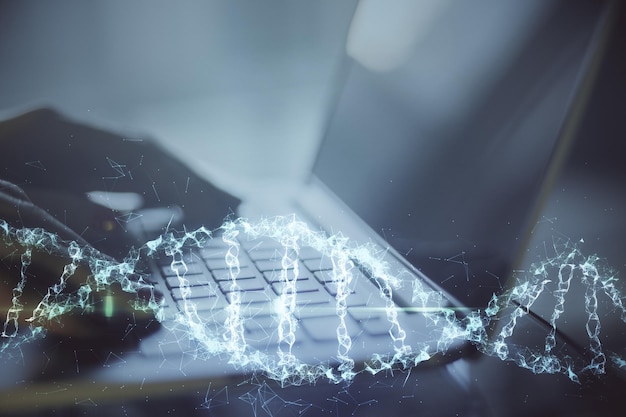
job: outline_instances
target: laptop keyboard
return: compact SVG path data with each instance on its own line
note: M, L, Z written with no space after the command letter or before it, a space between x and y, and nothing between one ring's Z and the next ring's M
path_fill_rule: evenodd
M234 287L230 275L230 270L225 258L229 246L220 239L216 238L200 249L187 249L183 256L187 270L184 275L190 290L186 301L194 304L200 316L204 315L218 326L226 320L226 307L237 300L240 305L247 342L252 346L265 347L278 343L276 332L278 319L275 302L287 288L287 284L281 276L283 248L278 242L255 240L240 242L239 262L240 270ZM296 307L294 314L299 323L296 338L300 341L307 338L317 342L337 341L337 283L333 280L331 259L309 247L299 250L298 270L295 299ZM349 294L346 299L347 313L345 319L350 337L365 335L376 337L389 336L390 325L385 312L386 300L381 297L378 287L356 268L353 268ZM165 257L156 261L175 306L166 305L166 319L170 319L179 311L183 311L185 302L180 280L175 270L171 269L171 258Z

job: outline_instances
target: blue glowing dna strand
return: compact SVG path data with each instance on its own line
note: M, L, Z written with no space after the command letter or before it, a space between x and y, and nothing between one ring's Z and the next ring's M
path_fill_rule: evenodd
M171 259L171 269L176 272L183 298L182 309L176 319L177 326L199 344L199 356L208 359L227 356L234 367L261 373L284 384L312 383L323 378L332 382L351 381L360 371L375 373L395 368L411 367L432 357L433 352L406 343L406 330L398 319L398 308L391 298L403 281L391 271L378 252L371 246L356 245L340 234L331 236L313 230L292 215L259 220L254 222L241 218L226 221L219 229L219 237L227 246L224 259L230 276L231 302L226 308L226 317L218 335L196 307L190 295L193 290L185 276L187 269L183 259L183 248L202 247L215 238L213 232L204 228L182 233L165 233L141 247L150 257L162 253ZM626 323L626 313L615 275L610 268L602 267L597 256L585 257L576 245L562 245L554 256L536 264L510 289L492 297L485 310L464 311L460 316L453 308L431 307L444 299L438 292L425 289L418 279L411 282L414 307L437 329L436 351L443 353L457 340L470 342L482 353L515 363L535 373L562 373L578 383L580 373L603 374L607 360L600 339L600 318L598 312L598 296L603 293ZM12 300L3 328L0 355L12 343L23 343L45 334L46 322L57 320L72 310L89 308L90 294L118 282L124 291L131 293L152 288L147 280L134 279L141 250L132 250L122 263L103 256L92 248L81 248L74 242L60 242L57 236L42 229L14 229L0 219L0 239L21 251L20 279L13 291ZM336 366L327 362L307 363L299 358L293 349L298 325L295 315L298 307L296 303L299 249L310 247L330 258L333 264L332 276L337 289L335 299L338 320ZM245 305L240 302L238 287L240 241L242 239L271 239L283 245L280 276L286 287L276 302L278 345L276 353L251 348L246 342L243 323ZM375 353L362 369L357 369L350 355L353 342L346 328L347 301L355 263L375 276L385 310L393 352ZM557 353L558 320L564 312L565 300L575 277L585 286L586 329L591 357L585 364L576 363L569 355ZM70 260L56 284L51 286L32 312L23 311L20 297L28 282L26 273L33 250L66 251ZM556 301L551 316L546 320L548 329L541 349L509 342L519 322L530 313L536 300L544 293L550 293ZM76 291L65 293L66 285L81 262L87 262L92 274ZM153 294L147 302L134 304L134 308L154 311L157 318L162 318L160 306ZM19 314L28 314L29 333L17 335ZM617 367L626 367L626 361L612 352L609 357Z

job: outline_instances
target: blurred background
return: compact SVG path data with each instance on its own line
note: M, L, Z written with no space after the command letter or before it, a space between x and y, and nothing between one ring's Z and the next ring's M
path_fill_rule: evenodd
M440 155L453 155L464 137L454 136L457 142L433 141L479 115L483 124L493 123L493 131L506 133L508 126L499 126L500 108L484 104L504 89L509 89L512 98L529 92L516 90L507 75L514 72L519 55L534 56L526 47L539 31L557 22L563 10L573 10L563 22L564 46L577 50L591 38L590 16L597 16L599 1L497 0L454 1L450 0L394 1L357 0L275 1L183 1L152 0L91 2L71 0L53 2L0 0L0 120L43 105L53 107L75 120L118 131L130 137L153 137L208 179L237 196L245 197L261 185L304 180L312 167L348 63L366 73L391 73L386 86L396 101L414 111L423 137L420 156L432 166L442 166ZM534 261L552 235L565 233L574 240L584 238L588 249L606 257L618 270L625 271L624 244L626 232L623 156L624 152L624 46L614 34L581 133L538 218L539 226L521 263ZM469 415L490 408L495 415L596 415L612 407L603 391L609 383L580 388L559 376L535 376L489 357L471 366L461 362L449 373L463 379L459 402L484 395L488 404L459 406ZM542 75L552 82L556 74L520 74L521 79L537 76L538 94L518 108L540 108L537 114L550 114L551 101L541 101ZM617 350L626 345L622 323L608 310L606 326L609 344ZM410 91L393 82L395 68L409 62L414 82ZM585 312L579 309L568 316L575 335L584 341ZM520 148L505 148L512 160L523 165L534 157L523 153L525 141L520 141ZM551 58L544 50L536 55L537 62ZM402 392L411 396L419 382ZM320 390L320 396L325 402L330 394ZM623 12L616 27L624 28ZM504 149L494 146L492 157ZM397 409L410 413L414 406Z
M51 105L72 118L141 136L150 135L161 141L174 152L191 161L201 160L201 166L213 172L226 173L229 180L302 175L310 166L319 140L337 69L344 52L346 33L355 8L356 1L266 1L262 2L218 1L187 1L182 4L169 1L126 1L86 2L78 0L57 2L28 1L24 2L2 1L0 7L0 118L39 105Z
M357 1L187 1L182 4L162 0L89 2L69 0L55 3L36 1L0 1L0 118L41 105L53 106L72 118L132 134L153 136L199 169L206 170L217 181L228 181L227 187L245 186L251 179L299 178L308 173L324 129L346 51L366 67L390 71L400 60L419 55L417 101L412 104L424 110L423 122L434 130L464 116L491 89L534 29L555 6L555 2L532 0L526 2L481 0L471 2L431 1L400 1L392 8L379 1L367 1L347 41Z

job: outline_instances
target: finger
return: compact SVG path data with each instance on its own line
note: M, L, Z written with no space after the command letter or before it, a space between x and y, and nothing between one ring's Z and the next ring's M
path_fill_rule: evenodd
M0 194L3 193L7 194L17 199L26 201L30 201L23 189L16 185L2 179L0 179Z
M52 233L56 233L61 240L70 241L75 241L84 246L89 246L86 241L69 227L58 220L41 208L35 205L27 198L21 198L18 191L19 187L15 186L16 188L11 188L11 195L0 191L0 226L3 222L16 229L25 228L43 228ZM10 184L3 180L2 184Z

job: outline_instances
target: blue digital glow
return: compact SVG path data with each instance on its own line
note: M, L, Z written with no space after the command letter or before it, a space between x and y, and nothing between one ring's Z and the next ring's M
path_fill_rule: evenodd
M341 234L329 235L312 229L294 216L268 218L252 222L242 218L227 221L216 231L200 228L190 232L164 234L129 253L122 263L112 260L89 247L81 247L75 242L61 242L57 236L42 229L15 229L0 219L0 240L20 254L19 280L14 287L11 302L2 330L0 354L11 346L44 336L50 323L63 320L63 316L75 310L93 310L93 294L103 292L108 314L113 314L107 289L116 282L127 294L149 289L151 295L147 299L134 301L132 308L152 311L159 320L164 316L149 280L141 277L138 267L141 252L150 256L165 255L178 280L183 302L176 319L176 326L199 344L198 357L219 360L226 357L233 367L252 373L261 373L285 385L311 383L324 379L337 383L350 381L361 372L377 373L398 368L408 368L427 360L437 353L444 353L457 341L468 341L484 354L514 363L535 373L560 373L577 382L582 373L604 374L607 358L600 339L600 317L598 313L598 297L605 297L626 323L626 313L615 273L602 265L598 256L584 256L576 244L555 245L555 254L530 267L525 273L517 276L515 285L499 294L494 294L486 309L458 312L445 305L443 294L426 288L420 280L412 279L412 305L404 308L422 314L436 331L436 352L407 343L407 330L398 318L401 309L392 299L406 278L397 275L373 246L355 244ZM309 246L332 261L332 283L336 286L335 311L338 318L336 359L340 365L330 365L328 361L313 363L303 361L294 350L299 323L296 317L298 311L297 294L300 250ZM247 343L244 328L245 307L240 289L240 242L253 239L265 239L279 243L282 291L272 305L279 342L274 353L253 348ZM352 282L358 270L365 270L374 278L384 304L373 308L383 309L388 325L388 336L394 351L373 353L363 367L357 367L351 353L353 343L346 320ZM223 259L227 266L231 299L225 310L225 319L217 327L211 314L199 311L192 296L194 289L187 278L188 265L184 261L184 248L207 246L214 239L221 239L226 249ZM589 339L590 360L579 364L556 348L558 323L565 310L565 303L573 280L580 280L585 289L586 332ZM28 269L35 251L62 253L68 261L56 283L50 286L34 308L26 310L20 299L29 284ZM555 300L543 346L521 346L510 341L520 320L529 313L537 299L547 294ZM623 367L626 360L614 353L608 355L614 364ZM68 291L68 280L81 280L74 290ZM84 277L77 272L82 265L87 265L90 271ZM20 323L27 323L27 329L19 329Z

